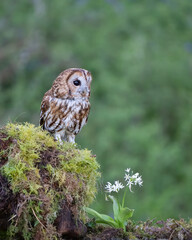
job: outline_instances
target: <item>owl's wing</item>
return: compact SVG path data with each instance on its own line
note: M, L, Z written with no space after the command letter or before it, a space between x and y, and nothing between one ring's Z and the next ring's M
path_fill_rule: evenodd
M40 120L40 127L41 125L44 130L45 128L45 122L47 114L48 111L50 107L49 104L49 97L47 96L43 98L41 105Z

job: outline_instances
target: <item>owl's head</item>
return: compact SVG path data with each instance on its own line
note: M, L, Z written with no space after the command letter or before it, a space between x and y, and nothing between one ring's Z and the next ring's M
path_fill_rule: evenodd
M64 99L66 98L73 99L82 98L86 98L88 99L90 95L90 87L92 79L91 73L88 71L84 69L78 68L71 68L62 72L56 79L53 84L52 88L52 92L55 97Z

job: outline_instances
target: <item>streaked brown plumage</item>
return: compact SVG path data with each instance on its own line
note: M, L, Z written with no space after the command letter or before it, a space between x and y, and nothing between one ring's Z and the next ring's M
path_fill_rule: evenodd
M90 98L90 86L92 79L91 73L84 69L76 68L71 68L62 72L56 79L53 83L51 89L46 92L44 96L41 104L40 125L46 130L53 134L54 138L59 141L63 140L74 143L75 141L75 137L86 123L88 118L90 107L89 96Z

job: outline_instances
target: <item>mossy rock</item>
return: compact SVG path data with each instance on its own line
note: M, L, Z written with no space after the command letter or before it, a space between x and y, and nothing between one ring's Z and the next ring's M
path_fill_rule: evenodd
M68 234L75 237L85 234L86 230L82 222L85 220L84 206L88 206L94 199L96 191L96 183L97 179L100 175L98 171L99 166L95 158L90 151L86 149L82 150L78 149L76 145L65 142L62 145L57 142L45 131L40 128L28 123L22 124L16 124L10 123L0 130L0 186L1 190L0 201L0 235L6 233L6 239L59 239ZM68 218L71 222L66 223Z

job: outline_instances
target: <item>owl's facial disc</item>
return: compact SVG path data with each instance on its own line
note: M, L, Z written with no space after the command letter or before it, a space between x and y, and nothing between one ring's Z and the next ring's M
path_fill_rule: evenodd
M73 81L73 85L76 87L74 88L73 89L74 96L79 97L89 97L89 94L90 92L84 79L80 80L81 79L76 79Z
M71 76L68 81L69 93L70 96L74 98L89 98L90 94L90 84L87 80L83 72L78 71L71 75Z

